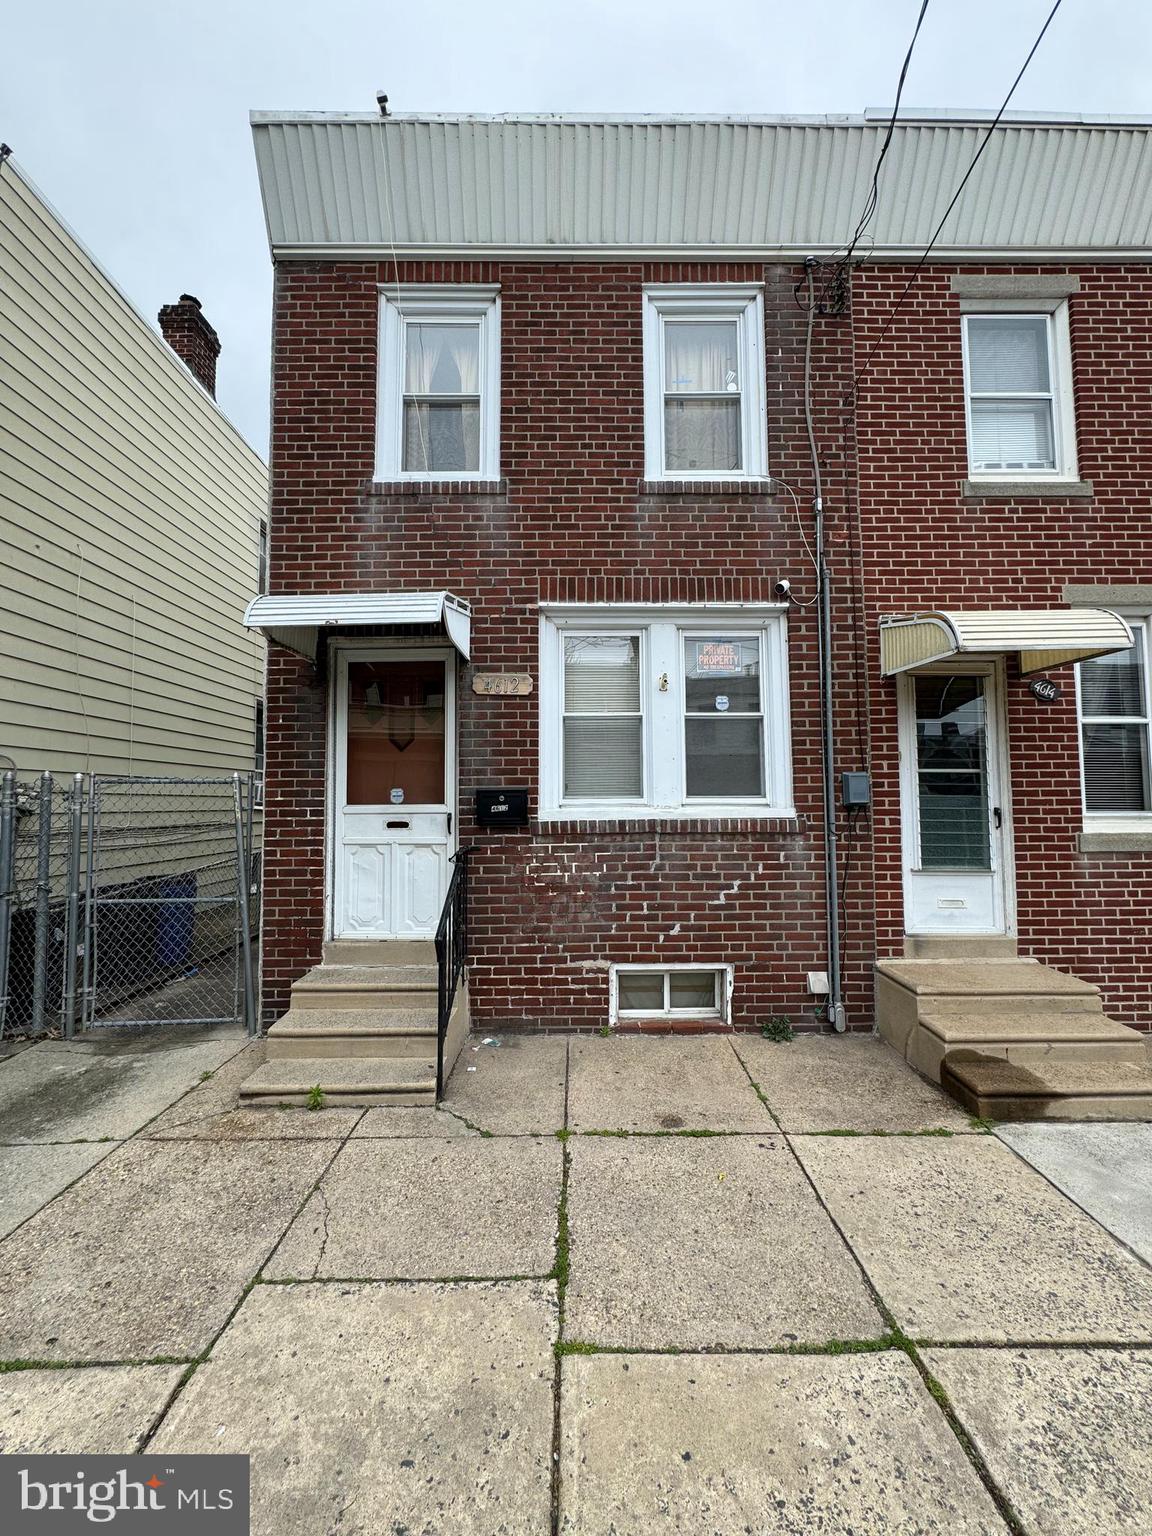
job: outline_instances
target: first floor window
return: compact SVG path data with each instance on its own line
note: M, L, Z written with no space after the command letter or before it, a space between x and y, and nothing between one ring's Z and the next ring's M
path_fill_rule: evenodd
M790 809L785 616L777 610L750 618L746 609L730 616L703 608L635 613L608 607L551 614L544 622L542 681L542 804L548 812L584 815Z
M378 391L377 478L428 479L495 478L498 474L498 315L495 289L410 287L384 289L381 298L380 357Z
M1152 733L1152 693L1148 665L1148 643L1152 618L1127 616L1136 641L1133 648L1080 663L1078 673L1084 788L1084 806L1086 813L1117 816L1152 813L1152 776L1150 772L1150 737Z

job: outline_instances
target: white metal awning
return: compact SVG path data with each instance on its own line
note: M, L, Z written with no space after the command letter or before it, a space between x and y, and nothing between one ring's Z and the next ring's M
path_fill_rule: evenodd
M881 670L887 676L962 654L1018 653L1021 674L1028 674L1130 648L1134 642L1130 627L1120 616L1107 610L1070 608L1058 610L980 611L940 611L880 618Z
M245 610L245 626L260 630L269 640L311 660L316 659L318 632L322 629L335 631L378 626L418 626L442 624L451 642L467 661L470 654L470 604L446 592L353 593L264 595L253 600Z

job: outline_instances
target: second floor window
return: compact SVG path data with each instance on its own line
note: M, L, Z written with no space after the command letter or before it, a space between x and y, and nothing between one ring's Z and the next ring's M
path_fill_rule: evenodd
M378 394L377 479L496 479L499 474L499 357L498 302L494 288L390 287L381 294L380 359Z
M1066 306L1051 313L969 314L964 317L964 352L970 476L977 478L1074 478L1076 473Z
M644 341L646 473L648 479L740 479L762 477L767 473L764 406L763 307L759 288L724 284L684 286L651 286L646 288Z

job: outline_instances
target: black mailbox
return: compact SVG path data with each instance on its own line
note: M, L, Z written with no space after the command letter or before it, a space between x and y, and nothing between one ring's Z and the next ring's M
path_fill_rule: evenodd
M527 790L507 789L482 789L475 792L475 818L478 825L487 827L510 826L526 826L528 822L528 794Z

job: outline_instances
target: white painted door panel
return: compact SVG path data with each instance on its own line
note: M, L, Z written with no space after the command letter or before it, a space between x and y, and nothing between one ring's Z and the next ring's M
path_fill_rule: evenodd
M905 929L908 934L1004 933L1008 927L1006 856L1009 852L1001 759L999 694L994 669L951 672L934 670L903 677L899 686Z
M343 652L337 659L334 680L336 690L333 825L333 930L335 938L429 938L435 933L448 883L454 775L453 759L454 707L452 663L439 652Z

